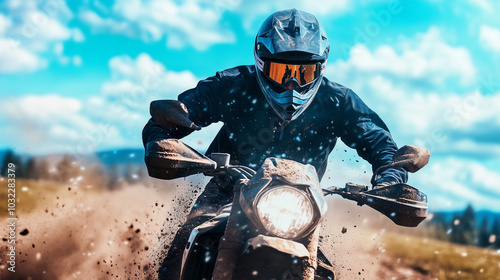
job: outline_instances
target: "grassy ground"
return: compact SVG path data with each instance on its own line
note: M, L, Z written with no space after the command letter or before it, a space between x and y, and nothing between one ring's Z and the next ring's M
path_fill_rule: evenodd
M75 192L83 192L88 194L97 192L93 189L89 189L86 187L80 187L70 183L68 184L63 184L51 181L36 180L16 179L16 184L15 193L16 201L15 210L16 214L27 214L34 211L40 211L40 207L45 207L48 203L59 200L59 198L70 196L75 194ZM7 217L7 200L8 196L7 179L0 176L0 218ZM58 207L63 207L63 202L62 201Z
M55 186L54 182L37 181L20 179L16 179L15 198L16 196L16 205L15 209L17 213L28 213L36 209L50 196L60 191L61 186ZM0 187L0 197L2 200L0 203L0 217L7 217L7 203L8 191L6 178L1 178L0 181L4 186Z
M384 264L387 269L397 270L398 267L407 267L419 273L423 279L500 279L500 251L479 248L468 246L463 246L441 241L404 236L394 235L387 235L384 240L386 253L388 257ZM400 276L398 279L405 278Z

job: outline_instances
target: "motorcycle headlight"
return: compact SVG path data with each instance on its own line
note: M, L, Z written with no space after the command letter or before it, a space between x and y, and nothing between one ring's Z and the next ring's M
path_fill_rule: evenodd
M314 208L310 199L304 192L296 188L288 186L279 186L268 190L259 197L255 205L257 214L262 224L269 233L275 236L283 238L292 239L298 236L311 227L314 221Z

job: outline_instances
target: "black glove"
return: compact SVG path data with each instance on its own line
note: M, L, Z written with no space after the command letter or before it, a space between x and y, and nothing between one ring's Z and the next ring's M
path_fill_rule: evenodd
M174 100L159 100L151 102L150 107L150 113L153 119L164 128L168 128L176 126L180 126L190 128L194 130L200 130L201 128L189 119L189 115L187 107L181 102Z

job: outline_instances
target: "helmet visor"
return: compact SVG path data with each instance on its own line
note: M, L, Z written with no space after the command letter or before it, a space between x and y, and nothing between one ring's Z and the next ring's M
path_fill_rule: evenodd
M282 86L286 84L288 80L294 79L298 82L301 87L312 82L316 80L321 74L324 66L320 62L312 64L297 64L281 63L270 61L266 61L264 67L265 71L264 72L269 78L278 84Z

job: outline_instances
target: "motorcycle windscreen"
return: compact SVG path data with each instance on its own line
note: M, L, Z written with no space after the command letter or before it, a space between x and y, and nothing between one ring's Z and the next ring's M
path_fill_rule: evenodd
M180 141L176 139L166 139L160 141L148 143L146 147L145 160L149 175L152 177L160 179L173 179L215 170L217 166L216 162L213 161L204 155Z

